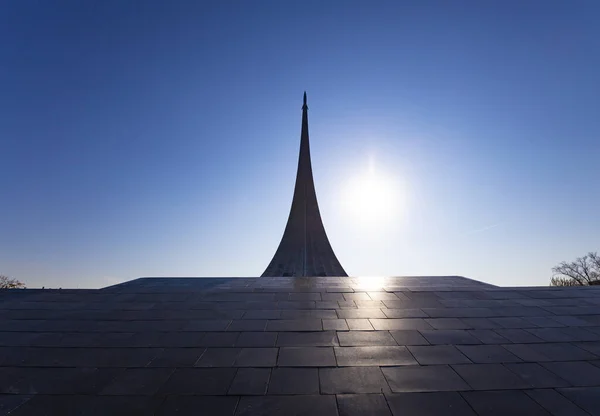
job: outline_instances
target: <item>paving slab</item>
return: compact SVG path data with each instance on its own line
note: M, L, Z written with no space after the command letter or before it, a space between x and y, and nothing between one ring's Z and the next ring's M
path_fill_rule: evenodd
M521 359L500 345L460 345L456 347L459 350L474 363L500 363L521 362Z
M321 390L322 394L380 393L389 391L388 385L379 367L345 367L341 368L323 368L319 369L319 374Z
M319 380L318 369L314 368L287 368L281 367L272 369L268 392L269 395L302 395L319 394Z
M348 366L384 366L407 365L417 365L418 363L406 347L402 346L364 346L362 347L335 347L334 350L337 361L337 365L341 367Z
M479 416L503 416L507 415L518 416L550 416L550 413L534 400L528 396L525 392L516 390L508 391L495 391L465 392L461 393L462 395Z
M544 367L568 382L573 386L600 386L600 368L590 363L581 361L575 361L571 362L547 362L540 364Z
M385 345L390 346L396 346L397 344L395 340L388 331L352 331L348 332L338 332L337 336L339 340L339 345L344 347L349 346L381 346Z
M336 396L339 416L392 416L391 412L385 397L383 394L341 394Z
M489 390L512 389L524 389L531 387L527 382L504 366L500 364L461 364L451 366L474 390Z
M336 358L333 347L281 347L279 350L277 365L283 367L334 367L337 365Z
M241 368L238 369L227 394L234 395L262 395L266 394L267 387L271 376L271 368Z
M162 386L175 370L171 368L129 368L120 373L101 390L99 394L108 395L124 395L128 396L147 395L155 395L158 389Z
M211 396L167 396L156 412L154 416L168 416L172 415L189 416L195 416L199 414L204 414L214 416L233 416L237 405L239 401L239 397Z
M554 416L589 416L589 413L586 412L580 407L555 390L551 389L537 389L533 390L525 390L525 393L543 407L547 411ZM598 409L597 404L593 409Z
M571 388L556 389L558 392L591 415L595 416L600 415L600 387L575 387Z
M451 367L443 365L437 366L417 366L395 367L386 367L381 369L393 392L413 392L456 391L469 390L470 388L467 384Z
M477 416L472 409L459 393L455 392L427 392L425 393L396 393L386 395L387 401L394 416Z
M226 395L236 373L236 368L180 368L175 371L163 386L159 390L158 394L177 395Z
M277 396L255 397L242 397L236 409L235 416L264 416L285 415L320 416L335 415L337 411L337 405L335 396L331 395L298 395L294 396Z
M434 345L432 346L409 346L408 348L411 353L421 365L450 364L471 363L471 360L460 351L457 347L450 345Z

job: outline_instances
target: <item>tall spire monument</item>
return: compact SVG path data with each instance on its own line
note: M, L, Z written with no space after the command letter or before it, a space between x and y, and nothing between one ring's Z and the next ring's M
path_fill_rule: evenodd
M302 111L302 120L300 148L297 173L293 199L290 212L283 236L275 255L261 277L294 276L348 276L335 255L327 237L320 214L315 190L311 164L308 125L308 110L306 92L304 92Z

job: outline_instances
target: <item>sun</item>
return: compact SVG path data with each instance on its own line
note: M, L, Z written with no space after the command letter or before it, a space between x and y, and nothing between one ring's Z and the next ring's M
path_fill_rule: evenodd
M350 178L344 187L342 200L344 209L354 220L369 226L380 224L388 224L402 215L402 211L404 199L404 193L399 185L398 181L383 173L378 171L371 165L368 171Z

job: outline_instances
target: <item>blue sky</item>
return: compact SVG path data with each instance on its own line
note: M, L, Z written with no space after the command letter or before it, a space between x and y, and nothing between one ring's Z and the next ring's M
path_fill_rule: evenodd
M546 285L554 264L600 249L599 193L600 127L600 26L598 1L415 1L411 2L233 1L18 1L0 3L0 272L22 280L32 287L100 287L142 276L258 276L267 266L281 238L291 203L299 143L302 93L307 90L313 167L321 211L332 246L350 275L461 275L500 285ZM348 206L365 199L358 183L373 172L382 190L374 205L359 213Z

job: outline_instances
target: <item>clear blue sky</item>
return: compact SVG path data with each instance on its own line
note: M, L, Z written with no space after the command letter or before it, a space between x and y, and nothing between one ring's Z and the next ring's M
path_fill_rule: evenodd
M22 280L32 287L100 287L142 276L258 276L265 269L281 239L292 196L299 144L302 92L307 90L314 175L323 219L333 248L350 275L461 275L500 285L547 285L554 264L600 249L600 79L600 4L596 1L327 1L51 1L9 0L0 2L0 272ZM386 214L357 213L347 207L353 187L373 170L395 196Z

